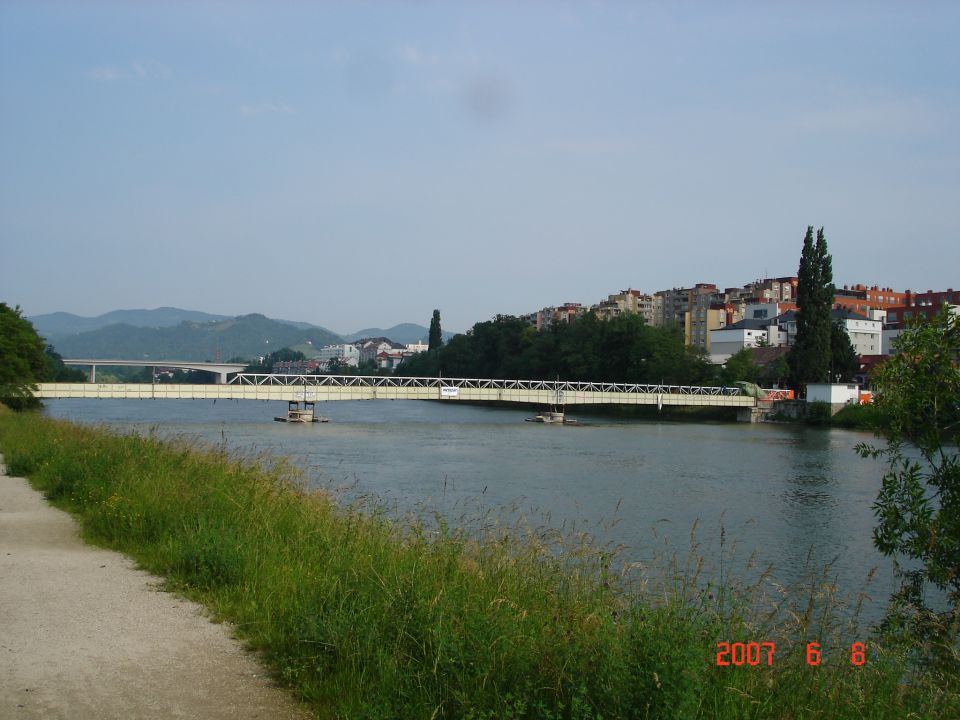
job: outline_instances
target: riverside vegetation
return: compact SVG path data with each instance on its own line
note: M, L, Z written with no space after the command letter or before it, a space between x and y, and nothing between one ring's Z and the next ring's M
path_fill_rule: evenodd
M304 491L291 468L269 459L250 460L231 456L222 448L198 449L153 437L128 436L0 409L0 445L12 474L25 476L55 504L78 515L86 539L130 554L145 568L165 577L169 587L205 604L216 618L233 623L239 636L263 655L278 677L314 707L319 717L368 718L829 718L960 717L959 678L942 667L909 664L910 644L868 636L856 628L856 606L843 608L824 571L803 590L765 592L766 574L750 585L701 578L696 543L689 557L665 564L654 580L634 564L619 568L616 552L520 525L459 532L437 518L391 519L378 509L341 506L326 494ZM717 667L717 642L776 642L772 666ZM867 663L852 665L850 642L866 641ZM807 665L808 642L821 642L822 665Z

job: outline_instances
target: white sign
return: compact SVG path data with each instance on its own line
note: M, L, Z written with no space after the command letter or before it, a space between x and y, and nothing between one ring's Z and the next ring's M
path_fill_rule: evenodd
M458 397L459 387L453 387L441 386L441 397Z

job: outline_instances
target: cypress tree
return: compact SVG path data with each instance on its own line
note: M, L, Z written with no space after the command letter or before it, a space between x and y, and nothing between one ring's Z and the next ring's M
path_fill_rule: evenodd
M801 390L808 382L829 382L831 359L831 309L834 293L832 278L832 259L828 252L823 227L818 232L814 243L813 226L808 226L804 241L798 272L797 315L797 332L795 342L788 357L791 373L791 385Z
M428 350L434 350L440 348L443 344L440 320L440 313L438 309L434 309L429 329L428 342Z
M818 231L815 249L815 283L816 301L814 318L816 323L815 344L816 351L811 369L811 377L820 379L807 381L809 382L832 382L830 370L832 354L831 345L832 330L831 309L835 292L832 273L832 258L827 251L827 244L822 226Z

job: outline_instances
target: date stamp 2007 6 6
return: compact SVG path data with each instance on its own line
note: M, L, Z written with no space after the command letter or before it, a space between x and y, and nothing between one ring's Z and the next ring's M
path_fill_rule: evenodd
M718 650L716 658L716 666L757 666L763 664L773 666L775 651L775 643L771 642L758 643L754 642L718 642L717 646ZM864 643L856 642L851 645L850 658L851 664L858 666L863 665L866 661L866 648ZM817 666L822 662L821 647L819 643L813 642L806 645L806 661L808 665Z

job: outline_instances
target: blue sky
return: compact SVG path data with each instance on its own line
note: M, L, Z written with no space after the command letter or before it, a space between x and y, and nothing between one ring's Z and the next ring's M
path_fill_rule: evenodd
M960 285L960 3L676 2L56 3L0 1L0 298L33 314L63 310L92 316L112 309L171 305L226 314L257 313L318 323L340 332L411 321L427 324L433 307L441 308L445 329L460 331L499 312L518 314L565 301L592 303L629 286L647 291L700 282L737 286L759 277L795 274L806 225L825 226L838 284L861 282L917 291Z

